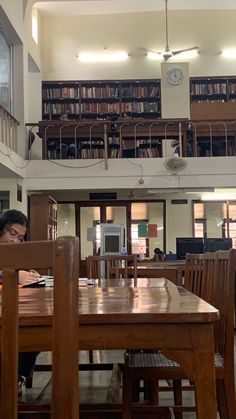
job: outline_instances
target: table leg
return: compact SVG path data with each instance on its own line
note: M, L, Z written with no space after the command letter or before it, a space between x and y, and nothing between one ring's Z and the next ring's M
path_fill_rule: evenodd
M195 389L196 401L197 419L217 419L216 387L214 357L214 347L213 324L206 324L205 326L201 325L195 325L192 329L193 357L193 365L195 372Z

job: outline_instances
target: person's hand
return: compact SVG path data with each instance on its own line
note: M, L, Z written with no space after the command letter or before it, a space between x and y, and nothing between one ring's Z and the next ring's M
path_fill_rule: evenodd
M31 271L19 271L19 284L21 285L25 285L30 284L38 280L40 276L37 272Z

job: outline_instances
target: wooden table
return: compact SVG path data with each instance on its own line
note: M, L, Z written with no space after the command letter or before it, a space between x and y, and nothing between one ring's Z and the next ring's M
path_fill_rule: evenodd
M88 350L103 349L107 350L118 349L161 349L165 354L181 363L189 376L194 378L196 389L196 402L198 419L216 419L216 401L214 355L213 334L213 322L217 320L219 316L218 310L181 287L171 286L160 286L158 287L116 287L108 288L82 287L79 291L79 300L80 324L78 329L80 350ZM53 312L52 297L53 290L48 288L28 289L19 289L20 296L19 303L19 322L20 326L19 339L19 351L44 351L51 350L52 330L52 316Z
M149 278L139 277L135 279L133 278L119 278L103 279L99 279L87 280L87 278L83 278L79 279L79 287L100 287L104 288L113 287L167 287L176 286L173 282L163 277L153 278Z
M164 277L168 279L177 285L182 285L182 280L184 268L184 265L176 266L172 265L164 265L164 264L161 266L155 263L150 263L144 264L144 263L137 266L137 275L138 277L153 278ZM128 267L128 275L132 276L134 272L132 267ZM119 268L119 273L121 276L124 275L124 268ZM112 274L112 270L111 268L111 272Z

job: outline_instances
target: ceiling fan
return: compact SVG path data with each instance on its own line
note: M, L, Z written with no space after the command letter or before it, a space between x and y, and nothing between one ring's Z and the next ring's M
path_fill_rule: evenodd
M169 45L168 26L168 0L165 0L165 37L166 41L165 50L163 51L156 51L141 47L139 49L146 52L150 52L156 54L158 54L166 61L172 57L184 52L194 51L195 50L197 51L199 47L195 46L195 47L188 48L180 50L171 51Z

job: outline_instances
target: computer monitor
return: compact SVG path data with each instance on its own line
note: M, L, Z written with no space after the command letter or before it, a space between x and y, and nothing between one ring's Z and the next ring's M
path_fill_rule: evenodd
M203 238L183 237L179 238L176 238L176 249L177 259L180 260L184 260L186 256L186 253L199 254L203 253Z
M232 238L206 238L205 243L205 251L208 252L214 252L218 250L228 250L232 248Z

